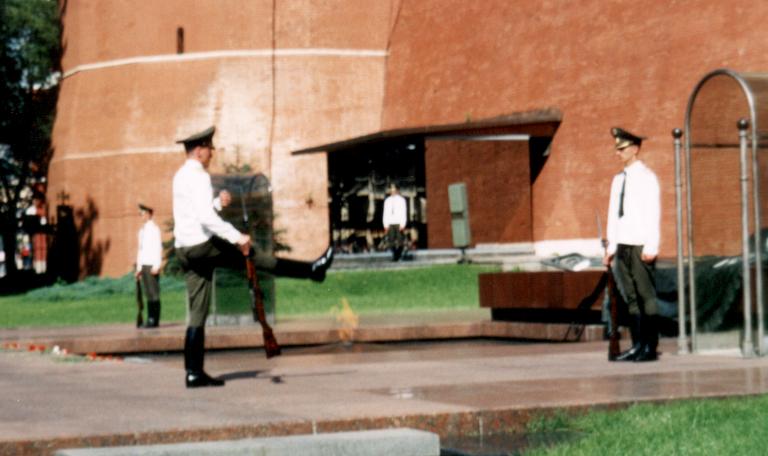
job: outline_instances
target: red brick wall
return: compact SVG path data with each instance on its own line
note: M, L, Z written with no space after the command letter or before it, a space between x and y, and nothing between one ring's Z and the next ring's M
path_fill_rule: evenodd
M391 3L372 0L349 2L345 0L274 2L270 0L81 0L68 2L63 16L65 53L62 61L64 73L53 135L54 153L49 175L49 199L65 190L75 209L97 214L88 231L93 245L102 246L101 274L116 276L128 272L134 259L139 221L135 203L142 201L157 208L155 217L160 224L171 219L171 176L184 159L182 147L175 140L213 124L217 125L214 171L237 161L267 175L273 184L277 229L283 230L293 258L310 260L323 251L328 241L326 163L324 155L293 157L291 151L379 130L384 86L385 50L392 17ZM176 28L184 27L184 57L176 56ZM271 54L273 43L278 53L274 59ZM379 53L355 55L360 50ZM325 50L341 50L331 56Z
M741 231L741 211L739 150L735 148L721 149L709 149L692 149L692 169L695 173L692 183L692 196L694 239L694 252L698 255L740 255L742 246Z
M663 208L662 256L674 255L674 188L671 128L682 127L686 102L695 83L713 68L726 67L745 72L768 71L768 45L763 32L768 3L749 0L634 1L630 0L563 2L432 0L346 0L273 2L269 0L82 0L66 2L63 71L84 70L63 79L54 134L54 156L49 177L51 197L66 190L76 208L87 208L90 200L100 216L93 230L93 240L109 246L101 273L118 276L129 269L135 247L134 231L140 226L134 203L140 199L155 204L159 221L170 218L169 176L182 159L172 142L182 135L216 123L219 166L239 158L270 177L274 185L278 229L284 229L295 258L310 258L319 253L328 237L325 156L291 157L293 150L392 128L460 122L552 106L564 114L551 146L551 155L530 192L533 241L595 237L595 211L606 212L609 181L620 165L611 152L610 126L620 125L647 137L641 157L658 173L662 186ZM289 55L165 61L86 69L81 65L176 53L176 27L184 27L186 53L272 49L286 49L388 50L388 55L362 56Z
M595 211L606 212L610 179L621 167L611 152L610 126L620 125L648 137L641 156L659 176L662 187L662 256L675 255L674 179L671 129L683 126L686 103L695 84L710 70L724 66L740 71L768 72L768 41L764 40L763 24L768 14L768 3L749 1L690 0L685 2L645 1L530 2L501 0L470 2L462 0L404 0L394 31L388 64L384 128L455 122L553 106L563 111L563 120L552 142L552 154L533 188L533 236L535 240L596 237Z
M740 255L742 250L741 221L740 167L737 120L749 117L749 106L738 81L729 76L721 75L708 79L697 94L691 119L690 140L694 146L691 151L693 228L694 232L694 250L697 255ZM695 147L701 143L711 147Z
M428 206L428 243L430 248L452 248L451 221L448 198L448 185L460 182L466 183L469 210L472 244L489 243L531 242L531 194L528 143L524 141L479 141L427 140L425 158Z

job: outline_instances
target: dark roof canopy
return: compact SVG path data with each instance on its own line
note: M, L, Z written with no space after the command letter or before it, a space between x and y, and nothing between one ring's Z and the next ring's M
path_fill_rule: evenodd
M455 124L434 125L387 130L345 140L303 149L292 152L293 155L305 154L321 152L331 152L360 146L373 143L417 137L448 135L476 135L524 133L534 136L552 136L563 118L561 112L555 108L543 109L509 114L492 118Z

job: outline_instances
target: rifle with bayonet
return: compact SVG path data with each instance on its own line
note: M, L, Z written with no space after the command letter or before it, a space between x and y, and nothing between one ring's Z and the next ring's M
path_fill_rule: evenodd
M251 308L262 329L265 352L267 359L281 354L281 349L275 337L271 327L267 321L264 306L263 291L260 286L253 258L254 252L252 247L245 259L246 263L246 272L251 300ZM245 201L246 194L242 184L240 186L240 195L243 218L243 224L246 233L251 234L248 212L246 208Z
M621 352L620 347L618 325L618 304L616 294L616 286L611 265L606 265L607 283L606 293L608 294L609 304L609 334L608 357L608 361L615 361ZM597 218L598 231L604 253L604 257L608 255L608 242L607 238L603 236L602 226L599 214L596 214Z

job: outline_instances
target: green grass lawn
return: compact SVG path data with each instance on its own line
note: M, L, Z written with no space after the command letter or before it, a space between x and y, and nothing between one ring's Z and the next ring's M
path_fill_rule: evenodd
M638 455L759 455L768 453L768 395L736 398L682 401L668 404L644 404L631 406L627 409L609 412L592 412L582 416L569 417L563 414L557 414L553 417L533 421L529 426L529 432L557 432L574 433L566 442L547 448L536 448L522 453L527 456Z
M338 271L330 273L321 284L305 280L276 278L275 285L277 316L316 316L329 314L345 297L355 312L363 314L369 313L453 309L473 309L478 307L477 275L482 272L498 271L496 267L472 265L443 265L415 269L395 270ZM0 327L83 325L107 323L132 323L136 319L135 285L132 274L116 279L89 278L84 281L69 285L56 285L31 291L26 294L0 297ZM218 312L223 313L249 313L249 300L244 278L230 275L221 277L217 289ZM185 285L182 277L162 276L161 281L162 321L181 321L185 319Z

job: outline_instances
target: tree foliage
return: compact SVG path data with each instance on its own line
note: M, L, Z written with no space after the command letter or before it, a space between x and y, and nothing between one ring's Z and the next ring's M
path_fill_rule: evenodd
M32 195L29 189L30 183L45 176L51 154L50 140L58 91L58 78L60 73L61 41L61 27L58 2L54 0L0 0L0 104L0 209L0 231L6 241L6 252L12 255L13 235L18 225L19 214Z

